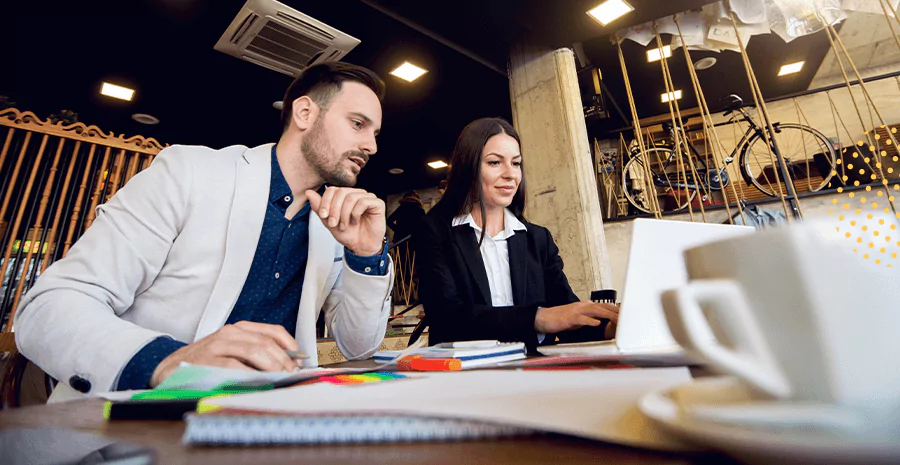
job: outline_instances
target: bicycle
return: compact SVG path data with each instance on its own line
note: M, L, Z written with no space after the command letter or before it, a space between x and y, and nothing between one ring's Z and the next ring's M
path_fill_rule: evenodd
M698 190L704 194L700 201L706 201L711 192L724 189L730 181L726 167L738 159L740 172L745 182L770 197L778 196L777 180L784 184L783 172L771 162L776 159L772 147L766 143L766 133L782 155L796 191L816 192L827 186L835 172L837 152L830 140L818 130L804 125L792 123L773 123L774 134L755 121L739 96L732 94L725 98L727 104L723 116L733 115L726 124L747 123L748 127L733 151L724 160L724 166L718 170L708 161L709 153L702 156L686 137L681 137L681 161L676 150L666 146L651 147L643 152L633 149L623 171L623 185L625 196L634 207L646 213L653 213L647 193L651 184L657 197L670 193L675 194L675 211L680 211L696 198ZM676 128L670 121L662 125L674 142ZM648 160L649 172L644 165L644 159ZM781 192L787 194L786 186L782 185ZM689 195L679 195L686 189Z

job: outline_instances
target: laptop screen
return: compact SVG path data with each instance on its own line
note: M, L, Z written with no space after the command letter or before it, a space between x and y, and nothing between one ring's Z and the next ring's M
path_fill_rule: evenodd
M668 328L661 302L661 292L680 286L687 282L687 272L684 264L683 251L705 243L751 233L754 231L753 227L650 219L635 219L633 226L618 326L616 333L616 344L621 351L636 351L678 347Z

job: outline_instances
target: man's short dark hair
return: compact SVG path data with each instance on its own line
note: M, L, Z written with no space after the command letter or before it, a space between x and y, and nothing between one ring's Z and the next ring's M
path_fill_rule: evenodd
M348 81L361 83L371 89L377 96L379 101L383 100L385 92L385 84L376 73L364 67L342 62L327 62L306 68L292 83L288 88L283 99L282 120L282 126L285 131L291 122L293 111L293 102L303 96L307 96L325 111L334 96L342 89L343 83Z

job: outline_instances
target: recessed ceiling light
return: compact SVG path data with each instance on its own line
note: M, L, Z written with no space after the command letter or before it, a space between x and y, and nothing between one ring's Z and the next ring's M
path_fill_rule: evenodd
M391 174L401 174L405 171L401 168L392 168L387 171Z
M779 71L778 76L782 76L799 72L802 68L805 61L798 62L787 64L782 66Z
M276 110L282 111L283 109L283 101L274 101L272 104L273 108L278 109Z
M656 49L648 50L647 55L648 62L652 62L659 61L661 58L660 49ZM662 47L662 54L667 58L671 57L671 48L668 44Z
M132 100L135 91L132 89L120 86L106 82L103 82L100 93L107 96L123 100L130 101Z
M624 0L607 0L586 13L604 26L605 26L614 20L634 10L634 8Z
M448 164L441 160L437 160L439 161L430 162L426 164L431 167L433 169L440 169L449 166Z
M428 71L413 64L405 60L404 63L389 73L410 83L420 77Z
M680 90L674 90L676 91L672 92L661 94L661 101L664 103L668 102L671 100L677 100L682 98L682 91Z
M694 63L694 68L697 70L704 70L710 68L716 64L717 60L715 57L706 57L698 60Z
M133 120L142 124L153 125L160 123L159 119L151 115L141 113L137 113L132 115Z

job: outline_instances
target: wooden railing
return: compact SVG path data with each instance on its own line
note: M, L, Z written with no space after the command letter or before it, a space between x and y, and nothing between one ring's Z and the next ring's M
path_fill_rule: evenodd
M418 301L418 284L415 278L415 252L412 248L410 239L408 237L392 247L389 252L393 261L394 265L395 276L393 288L393 304L409 306L413 303Z
M12 332L12 318L22 296L50 264L66 255L71 246L92 223L97 205L105 202L135 174L147 167L163 146L155 139L136 136L127 138L104 132L96 127L78 123L67 125L54 124L31 113L10 108L0 111L0 227L0 274L2 281L0 292L0 332Z

